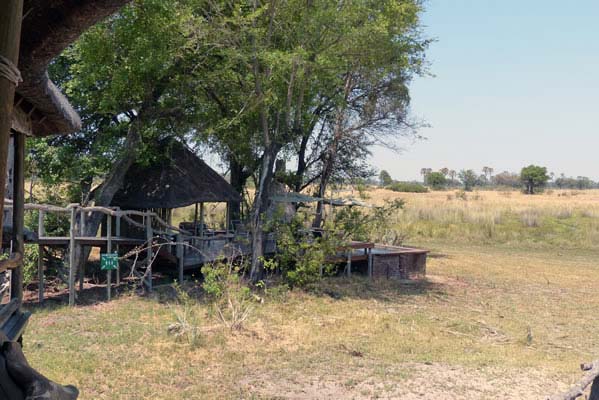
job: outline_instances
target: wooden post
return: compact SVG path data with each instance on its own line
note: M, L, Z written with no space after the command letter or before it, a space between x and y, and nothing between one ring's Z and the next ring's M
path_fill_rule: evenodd
M24 204L25 200L24 193L24 169L25 147L25 135L21 133L14 133L14 145L15 149L14 153L14 178L13 182L14 186L13 211L13 230L15 242L12 250L24 255ZM23 267L22 261L19 266L11 272L11 299L17 299L22 302L23 294L23 282L24 280Z
M41 210L39 210L38 219L38 238L40 238L43 236L45 236L45 211Z
M71 208L71 214L69 236L69 301L69 306L75 306L75 285L76 269L74 264L75 262L75 227L76 207Z
M78 272L79 280L79 292L82 293L84 289L85 266L85 261L81 260ZM85 236L85 211L81 210L80 211L79 237ZM85 246L81 245L82 251L82 256L84 252L84 247Z
M116 217L116 234L117 238L120 238L121 234L121 216L119 213ZM120 262L117 266L116 275L116 285L119 286L120 284ZM117 254L118 254L120 249L118 243L116 247Z
M82 236L86 236L85 228L86 212L83 210L81 210L80 215L80 235Z
M194 236L197 236L198 234L197 224L198 222L198 203L195 203L194 218L194 225L193 232Z
M10 132L12 121L15 87L16 83L0 75L0 201L0 243L2 243L2 231L4 212L4 205L7 163ZM18 61L23 11L23 0L4 0L0 9L0 54L15 65L18 65Z
M204 202L200 203L200 232L199 236L203 237L204 235Z
M227 234L230 230L231 226L230 216L230 212L229 203L227 203L226 206L226 213L225 230Z
M112 217L111 215L107 215L107 253L110 254L112 253ZM112 272L110 269L106 271L107 273L107 300L110 301L111 299L111 282Z
M44 248L41 244L38 247L38 299L40 303L43 303L44 295L44 267L43 260L44 252ZM38 239L45 235L45 228L44 224L45 216L45 211L39 209L38 218Z
M41 245L39 245L38 248L38 300L40 304L43 303L44 297L44 273L43 268L44 266L43 261L44 251L44 247Z
M183 282L184 276L184 259L183 242L183 238L181 234L177 234L176 237L176 254L178 259L179 275L179 282L180 286Z
M367 253L368 267L368 276L371 280L373 277L373 261L372 248L369 248Z
M146 217L146 236L148 249L147 252L147 258L148 278L147 285L148 291L152 291L152 266L153 250L152 246L153 240L152 219L149 213Z
M347 266L346 264L347 272L347 277L351 277L351 273L352 257L352 249L351 246L348 250L347 255Z

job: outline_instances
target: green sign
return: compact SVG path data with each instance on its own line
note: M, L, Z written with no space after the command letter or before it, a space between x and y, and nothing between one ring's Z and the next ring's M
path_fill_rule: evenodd
M113 270L117 270L118 268L118 254L116 253L105 253L101 254L101 270L107 270L105 271Z

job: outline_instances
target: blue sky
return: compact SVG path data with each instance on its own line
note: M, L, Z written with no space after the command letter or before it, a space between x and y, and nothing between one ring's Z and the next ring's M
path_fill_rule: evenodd
M371 162L380 169L387 169L395 179L418 179L421 167L460 169L470 168L480 171L483 166L493 167L497 173L504 170L518 171L521 167L532 163L545 166L552 172L574 176L583 175L599 181L599 1L584 0L568 1L546 0L428 0L423 20L425 35L437 39L427 52L432 77L416 78L411 87L413 117L424 119L431 127L420 131L428 139L414 143L404 142L401 155L377 147Z

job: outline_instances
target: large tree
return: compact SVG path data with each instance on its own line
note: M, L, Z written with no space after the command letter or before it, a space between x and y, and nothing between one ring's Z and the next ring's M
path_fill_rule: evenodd
M529 166L522 168L520 175L521 182L524 184L525 188L527 194L534 194L536 189L543 186L547 183L549 179L549 175L547 173L547 169L548 168L534 165L529 165Z

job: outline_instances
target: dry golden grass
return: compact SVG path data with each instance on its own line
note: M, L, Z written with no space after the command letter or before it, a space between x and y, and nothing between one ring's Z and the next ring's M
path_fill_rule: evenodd
M313 291L278 292L266 296L264 304L258 304L242 332L231 333L219 327L204 304L199 304L203 333L198 347L177 342L167 334L167 326L175 320L172 307L156 301L125 295L109 304L73 308L61 307L34 311L24 348L32 364L58 381L73 383L82 389L82 399L329 398L541 398L545 393L560 389L579 375L578 363L596 358L599 353L599 339L595 328L599 322L595 309L599 306L596 251L555 251L443 245L429 262L428 279L416 285L332 278Z
M579 377L578 363L598 358L599 336L596 332L599 277L599 191L555 193L527 196L514 192L469 192L466 199L456 199L454 191L417 194L372 190L367 201L381 205L385 199L405 198L406 209L389 217L389 228L408 233L408 243L433 249L426 280L418 283L370 282L362 278L331 278L312 290L287 292L273 288L256 307L242 331L232 333L220 327L203 302L195 305L202 333L197 347L176 340L167 333L167 326L175 321L175 306L126 294L111 303L70 309L64 306L35 309L25 341L25 350L32 365L60 382L76 384L82 391L81 399L159 399L282 398L305 399L329 398L476 399L539 399L565 387Z
M577 191L548 191L542 194L531 196L515 191L480 191L467 193L456 191L440 191L421 194L413 193L399 193L377 188L367 193L367 201L380 206L384 201L400 198L407 202L404 211L389 216L389 226L407 237L408 242L442 241L452 243L465 242L492 245L525 245L537 248L541 247L591 249L599 245L599 190Z

